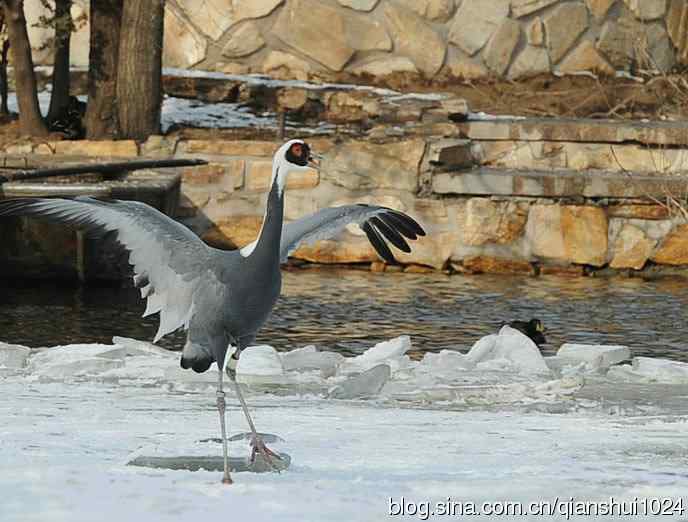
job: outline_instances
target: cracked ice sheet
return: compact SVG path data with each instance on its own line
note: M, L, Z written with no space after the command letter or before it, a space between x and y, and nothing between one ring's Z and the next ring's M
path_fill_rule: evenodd
M601 412L582 412L563 415L500 411L447 411L385 407L373 402L348 402L299 397L249 396L259 430L278 434L286 440L275 447L292 455L292 468L281 474L235 474L233 487L222 486L218 472L165 471L124 466L134 452L173 455L198 453L200 439L219 436L213 393L173 393L159 387L124 387L86 382L78 384L28 382L25 378L13 377L0 382L0 459L2 463L0 517L3 522L28 521L190 521L242 517L254 520L379 520L386 519L389 497L420 501L455 500L489 501L502 500L527 501L554 500L555 496L588 500L642 496L686 496L688 480L685 442L688 438L688 417L673 414L617 418ZM230 433L248 430L237 405L231 397L228 405ZM246 456L248 449L240 443L231 446L233 456ZM199 450L219 455L221 446L204 444Z

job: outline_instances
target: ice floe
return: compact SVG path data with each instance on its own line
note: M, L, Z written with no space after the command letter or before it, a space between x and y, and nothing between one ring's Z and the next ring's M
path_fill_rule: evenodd
M267 345L247 347L243 352L237 368L237 380L248 392L275 393L281 396L311 396L342 400L374 399L388 402L421 403L449 402L460 405L511 404L563 400L574 395L591 379L598 385L602 382L688 384L688 364L669 360L637 357L629 364L622 364L631 358L631 350L625 346L563 344L555 356L543 357L537 346L526 335L505 325L498 333L479 338L466 353L450 349L411 358L413 346L410 336L402 336L376 344L356 357L345 357L338 353L310 346L282 353ZM43 349L34 349L0 343L0 379L14 377L43 382L80 382L87 381L134 386L159 386L180 392L213 391L218 376L214 370L199 374L181 369L178 362L179 354L158 347L148 342L116 336L111 344L76 344Z

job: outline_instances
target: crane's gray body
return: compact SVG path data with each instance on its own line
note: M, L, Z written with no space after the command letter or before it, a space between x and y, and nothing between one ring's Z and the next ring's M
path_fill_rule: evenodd
M195 310L190 319L187 343L184 349L182 365L202 372L214 359L221 367L229 344L241 350L253 342L257 333L268 318L281 292L280 243L283 220L283 194L279 194L275 183L268 197L268 209L260 236L254 249L248 257L243 257L239 250L223 251L209 248L212 260L207 266L214 266L214 276L200 281L196 291Z
M254 243L238 251L223 251L210 247L184 226L144 203L128 201L101 201L90 198L62 199L42 199L24 198L0 201L0 216L28 216L70 224L75 226L116 232L118 241L130 251L129 263L134 267L134 282L148 302L144 316L159 312L160 326L153 342L181 327L189 331L181 359L181 366L203 373L215 360L221 369L230 344L238 349L238 353L253 342L258 331L268 318L281 292L280 263L302 243L333 237L351 223L359 224L381 257L390 262L395 261L385 239L407 253L411 251L404 238L414 239L425 234L422 228L406 214L385 207L368 205L350 205L327 208L287 224L283 223L285 173L294 166L284 162L283 153L293 141L284 145L275 155L274 173L261 233Z

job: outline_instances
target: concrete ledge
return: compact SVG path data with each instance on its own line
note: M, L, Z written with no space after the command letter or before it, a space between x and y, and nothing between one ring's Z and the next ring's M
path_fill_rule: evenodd
M500 118L488 120L470 120L458 123L458 128L465 137L476 140L560 141L621 143L632 142L650 145L688 145L688 123L655 121L650 122L588 119L542 118Z
M485 195L547 197L625 198L663 197L669 194L683 194L688 188L688 179L676 176L628 174L602 171L578 171L568 170L548 171L482 168L467 171L435 173L432 180L432 189L435 194L472 195Z

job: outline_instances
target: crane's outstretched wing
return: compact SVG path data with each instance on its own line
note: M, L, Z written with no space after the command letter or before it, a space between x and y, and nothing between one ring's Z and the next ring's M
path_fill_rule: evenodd
M84 228L118 232L117 240L130 251L129 261L134 267L134 281L143 298L147 298L147 305L144 316L159 312L160 324L154 343L165 335L181 327L188 328L193 309L194 290L198 287L199 280L215 274L210 273L212 250L187 228L155 209L141 202L121 201L104 202L90 198L56 199L21 198L0 201L0 216L32 216L40 219L64 223Z
M415 220L403 213L386 207L360 204L322 209L313 214L287 224L283 226L280 248L280 255L283 262L287 260L288 255L295 251L302 242L312 242L333 237L351 223L355 223L360 226L377 252L386 261L392 264L396 261L385 239L404 252L412 251L404 238L415 240L419 236L425 236L425 231Z

